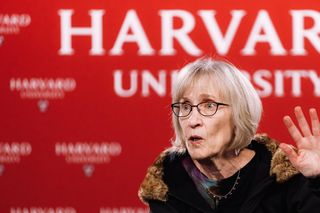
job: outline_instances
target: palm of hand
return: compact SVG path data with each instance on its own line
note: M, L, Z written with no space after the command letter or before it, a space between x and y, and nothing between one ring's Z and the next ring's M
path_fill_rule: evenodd
M303 175L307 177L311 177L320 176L320 125L318 117L315 109L311 109L310 112L312 131L311 131L308 123L300 107L295 107L295 115L299 125L301 132L299 130L288 115L284 117L284 122L291 136L296 144L297 149L290 145L281 143L280 147L284 152L295 168L300 171Z

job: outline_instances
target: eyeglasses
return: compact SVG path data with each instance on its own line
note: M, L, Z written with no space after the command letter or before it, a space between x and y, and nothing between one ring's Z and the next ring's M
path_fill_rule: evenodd
M171 107L174 114L178 117L185 117L189 116L194 106L195 107L196 107L198 112L202 115L205 116L213 116L217 111L219 106L221 105L225 106L229 106L228 104L216 102L214 101L205 101L207 102L202 102L196 105L193 105L189 103L185 102L186 103L181 103L179 102L171 104Z

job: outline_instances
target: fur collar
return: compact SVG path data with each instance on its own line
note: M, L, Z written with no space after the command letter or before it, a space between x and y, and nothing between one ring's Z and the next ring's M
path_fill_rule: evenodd
M138 193L139 197L145 204L148 200L153 199L162 201L166 201L167 197L168 188L166 184L164 183L162 178L163 174L163 162L169 152L172 153L172 148L169 148L160 154L153 164L148 168L147 173L141 185ZM291 164L283 152L278 147L279 142L275 140L270 138L265 134L260 134L255 136L254 140L266 146L268 150L272 153L272 157L270 169L270 175L275 175L277 182L281 183L286 181L295 175L299 173Z

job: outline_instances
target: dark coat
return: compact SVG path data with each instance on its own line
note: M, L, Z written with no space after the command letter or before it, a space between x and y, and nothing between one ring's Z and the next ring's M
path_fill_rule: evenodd
M219 204L218 208L213 210L197 190L196 186L182 165L181 160L186 154L182 155L170 149L163 152L149 169L145 178L141 185L139 192L139 196L142 201L148 204L152 213L230 213L272 213L276 212L283 213L320 213L320 178L312 179L308 179L301 175L291 164L280 149L275 141L265 136L257 136L251 144L250 148L256 152L258 165L252 175L248 191L244 194L238 190L238 197L242 197L242 201L229 206L227 202Z

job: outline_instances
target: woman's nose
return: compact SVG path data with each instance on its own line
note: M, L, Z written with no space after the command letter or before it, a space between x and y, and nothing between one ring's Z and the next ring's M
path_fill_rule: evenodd
M193 109L190 113L190 115L188 119L188 123L191 128L195 128L202 125L202 116L198 111L197 109Z

